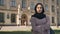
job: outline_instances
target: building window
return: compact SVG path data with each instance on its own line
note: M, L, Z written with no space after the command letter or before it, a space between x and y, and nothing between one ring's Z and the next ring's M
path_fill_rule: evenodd
M39 4L41 0L37 0L37 1Z
M55 8L53 4L51 10L52 8L52 12L55 12Z
M1 6L4 5L4 0L0 0L0 4Z
M45 4L45 10L48 11L48 6L49 5Z
M26 8L26 0L22 0L22 8Z
M57 5L59 5L60 4L60 0L57 0Z
M11 23L16 23L16 14L11 14Z
M53 16L52 18L52 23L54 23L54 19L55 20Z
M43 4L48 3L50 1L48 0L43 0Z
M0 22L3 22L4 24L4 13L0 13Z
M31 1L30 8L32 10L34 10L34 6L35 6L33 1L32 3Z
M9 6L16 7L16 0L11 0L10 4L12 5Z

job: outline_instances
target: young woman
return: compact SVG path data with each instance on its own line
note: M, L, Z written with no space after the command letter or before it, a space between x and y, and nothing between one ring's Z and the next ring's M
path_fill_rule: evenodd
M31 20L32 30L32 34L50 34L50 22L49 17L44 14L45 10L44 12L44 8L42 4L41 3L37 3L35 7L35 13L36 14L32 15L30 22Z

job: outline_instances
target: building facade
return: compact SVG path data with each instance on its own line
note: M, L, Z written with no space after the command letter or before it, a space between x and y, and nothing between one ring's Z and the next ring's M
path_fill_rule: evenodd
M2 24L2 25L16 25L19 24L19 25L31 25L30 20L32 14L33 15L34 14L34 8L37 3L42 3L44 5L45 13L47 16L49 16L50 19L50 24L56 26L60 25L60 4L59 3L60 3L60 0L0 0L0 24ZM20 5L20 8L17 6ZM19 11L19 14L18 14L18 11ZM18 18L18 16L20 17ZM19 9L19 10L18 10Z

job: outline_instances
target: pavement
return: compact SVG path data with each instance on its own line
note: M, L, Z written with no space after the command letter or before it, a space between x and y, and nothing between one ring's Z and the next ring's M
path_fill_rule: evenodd
M31 30L31 26L2 26L2 29L1 27L0 31L30 31Z
M0 25L1 30L0 28L0 31L31 31L31 28L33 27L29 26L3 26L1 27ZM52 26L50 27L54 30L60 30L60 26L57 28L56 26Z

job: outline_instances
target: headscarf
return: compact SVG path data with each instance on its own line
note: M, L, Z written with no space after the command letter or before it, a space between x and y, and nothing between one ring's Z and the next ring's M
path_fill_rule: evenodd
M37 3L34 9L35 10L35 14L31 16L34 17L35 17L39 19L45 18L47 16L44 14L45 10L44 12L44 8L42 4L43 3ZM42 12L41 13L37 13L37 10L36 9L38 5L41 5L42 7Z

